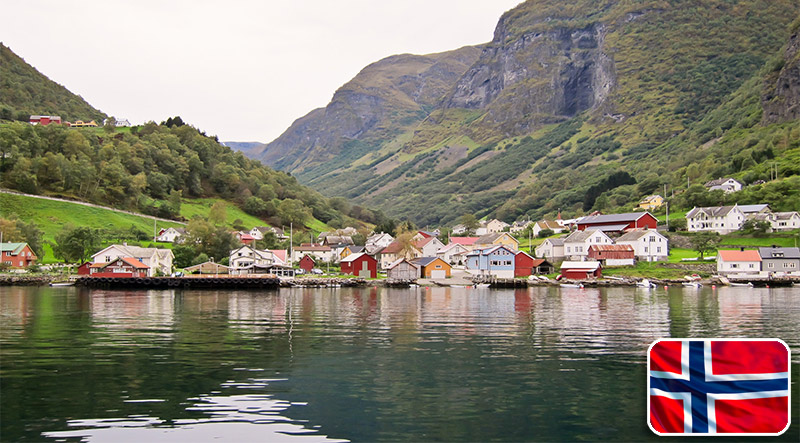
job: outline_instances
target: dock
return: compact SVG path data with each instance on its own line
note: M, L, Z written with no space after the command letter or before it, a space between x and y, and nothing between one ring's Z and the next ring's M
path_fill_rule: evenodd
M281 280L276 276L267 274L256 276L193 276L171 277L139 277L135 278L127 277L80 277L75 281L75 285L92 288L112 288L161 289L277 289L281 284Z

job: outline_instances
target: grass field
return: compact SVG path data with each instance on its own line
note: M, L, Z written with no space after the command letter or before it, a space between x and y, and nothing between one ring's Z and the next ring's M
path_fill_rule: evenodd
M699 271L694 272L681 269L666 268L657 262L639 262L633 266L603 268L602 272L604 277L613 276L643 278L666 279L681 279L688 274L696 273L702 277L709 277L711 274L707 272Z
M182 199L180 215L189 220L195 216L200 216L204 218L208 217L211 207L220 200L207 198L209 199ZM263 226L268 224L257 217L246 213L238 207L232 204L227 204L226 209L226 223L231 227L236 219L241 220L245 226L249 229L256 226Z

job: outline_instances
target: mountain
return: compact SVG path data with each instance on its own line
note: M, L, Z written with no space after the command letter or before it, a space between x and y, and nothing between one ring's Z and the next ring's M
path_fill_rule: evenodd
M60 115L64 121L82 120L86 121L95 120L99 122L106 118L106 114L94 108L81 97L72 93L62 86L54 82L39 72L14 53L11 49L0 43L0 119L11 120L28 121L30 115Z
M41 74L6 47L2 46L1 108L20 113L20 121L4 118L0 125L0 186L32 194L56 196L79 201L84 201L171 218L180 218L182 198L200 198L223 199L274 226L294 224L295 228L312 227L317 230L350 225L360 226L381 221L382 215L339 199L333 201L302 185L292 176L269 168L234 151L176 117L161 124L151 122L131 128L71 128L57 124L33 125L27 123L29 113L57 114L66 119L100 119L106 116L66 89Z
M337 91L328 107L311 111L263 149L247 153L332 196L342 196L382 209L394 217L407 217L422 225L449 222L466 213L497 216L507 220L556 212L559 207L576 214L593 208L597 199L605 209L633 204L654 183L686 187L688 162L701 162L735 128L754 131L753 124L769 125L796 118L779 111L798 94L791 60L768 68L780 51L792 51L790 23L800 14L800 4L792 0L578 0L567 5L557 0L529 0L501 16L491 43L428 56L398 55L373 63ZM744 95L758 102L747 117L734 112L722 123L709 116ZM746 174L723 159L711 159L701 173L688 179L697 182L723 174ZM773 156L781 157L792 143L774 142ZM618 183L611 175L622 170L631 176ZM773 93L760 102L767 83L773 84ZM705 130L711 120L719 126ZM769 159L755 156L756 164Z

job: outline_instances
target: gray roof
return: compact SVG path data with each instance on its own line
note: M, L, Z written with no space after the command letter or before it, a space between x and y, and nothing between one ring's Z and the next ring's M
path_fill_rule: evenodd
M650 214L647 212L635 212L633 213L611 214L590 216L582 217L579 221L580 224L595 223L606 223L629 222L637 220L646 214Z
M548 241L549 240L553 246L563 246L564 244L564 237L561 237L557 238L550 238L544 241Z
M631 241L635 241L646 235L653 233L657 233L657 230L641 229L637 229L635 230L631 230L627 232L615 240L618 244L620 242Z
M694 208L686 214L686 218L691 218L697 215L701 211L712 217L718 217L723 216L729 213L736 206L717 206L715 207L696 207Z
M761 247L757 250L762 259L800 259L800 248L794 247L779 247L775 248L771 247Z
M417 265L426 266L436 260L440 258L436 257L419 257L412 260L411 263Z
M584 242L591 236L599 230L591 229L592 230L578 231L574 232L564 239L564 242L568 242L572 243L577 242ZM598 231L601 232L603 231Z
M751 213L760 212L766 209L768 210L770 205L766 204L756 204L754 205L738 205L739 210L740 210L744 213Z
M730 180L738 181L729 177L727 178L720 178L712 180L706 183L705 184L706 187L717 186L721 185Z
M777 212L773 213L776 220L787 220L793 217L794 216L800 215L797 211L793 211L791 212Z

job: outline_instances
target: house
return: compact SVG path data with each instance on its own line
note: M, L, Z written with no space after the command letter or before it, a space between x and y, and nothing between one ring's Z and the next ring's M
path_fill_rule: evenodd
M440 279L449 278L451 275L451 265L440 258L436 257L420 257L412 260L413 264L420 266L420 278Z
M181 237L187 234L187 230L184 228L177 228L169 227L171 228L161 229L156 239L156 240L160 242L176 243L179 242Z
M421 251L422 256L429 257L435 257L438 251L445 247L444 245L437 237L431 236L418 241L415 243L415 247Z
M386 247L394 241L394 238L390 234L381 232L382 233L373 234L369 236L366 240L365 244L366 252L370 254L373 254L382 249Z
M235 235L240 242L245 245L253 245L255 238L252 236L247 232L242 232L240 231L235 233Z
M331 247L322 245L317 245L309 243L305 243L293 248L292 253L292 261L297 262L305 255L310 255L318 262L328 262L332 261L333 255L333 251Z
M620 245L629 245L633 248L636 259L643 261L667 261L669 253L669 240L663 235L656 230L644 229L630 230L615 240L615 244Z
M755 204L753 205L737 205L738 209L744 214L747 219L753 218L755 216L761 214L772 214L768 204Z
M762 259L757 250L746 250L743 248L739 250L719 250L717 257L717 272L722 275L735 274L758 274L761 270Z
M484 235L478 238L474 244L476 248L487 248L499 245L503 245L515 250L519 250L519 241L508 233L504 232L499 233L492 233Z
M523 277L532 275L533 273L534 264L537 260L524 251L517 251L514 262L514 277Z
M355 244L351 236L339 235L327 235L322 242L323 245L333 247L341 246L354 245Z
M93 120L89 121L90 122L85 122L81 120L76 120L76 121L72 123L66 122L68 123L70 127L98 127L97 123Z
M362 252L363 253L352 254L340 261L342 273L355 275L355 276L363 278L377 278L377 269L378 263L375 258Z
M267 233L271 232L275 235L277 239L281 240L285 240L289 238L281 228L272 227L266 226L260 226L250 229L249 234L256 240L262 240Z
M514 278L514 271L516 250L503 245L499 245L490 248L473 250L466 255L466 269L468 273L477 276L494 276L500 278Z
M602 266L600 262L596 261L564 261L561 266L561 278L568 279L579 280L602 277Z
M401 258L392 263L386 268L387 274L387 279L390 281L410 281L417 280L420 275L420 266L415 264L404 258Z
M779 247L774 246L770 247L762 247L757 250L762 262L761 270L768 272L796 272L800 271L800 249L796 247Z
M545 259L535 259L532 264L532 270L533 274L540 274L538 275L547 274L551 274L555 272L555 267L549 262Z
M649 195L639 202L638 207L647 211L661 207L664 203L664 198L659 195Z
M470 251L466 247L460 244L452 242L445 246L436 253L436 256L440 258L446 262L452 265L459 265L463 264L464 255Z
M356 253L365 252L365 247L363 246L345 245L339 253L339 260L343 259L352 254Z
M454 234L459 235L467 233L467 226L463 224L458 224L452 227L451 234Z
M777 212L773 213L770 222L773 230L778 231L791 230L800 228L800 214L794 210L793 212Z
M130 278L141 278L149 276L149 267L137 259L130 257L118 257L108 262L96 262L90 265L90 276L95 277Z
M115 119L114 126L117 127L130 127L131 125L129 121L129 120L123 118L121 119ZM108 122L108 119L104 119L103 124L104 127Z
M299 268L304 270L305 272L310 273L312 269L316 266L316 263L312 257L308 255L306 255L300 260L299 264Z
M37 257L28 244L23 242L15 242L13 243L0 243L0 263L4 264L13 268L26 268L36 263Z
M325 244L325 239L329 236L334 236L338 237L345 236L349 236L351 237L358 234L357 228L352 227L345 227L347 228L338 229L334 231L330 232L321 232L318 237L318 242Z
M538 237L540 232L547 229L551 230L554 233L561 233L566 229L561 225L554 221L542 220L535 223L532 231L533 236Z
M604 244L608 245L613 244L613 240L604 232L599 230L588 230L586 231L575 231L564 239L564 255L570 260L587 260L589 248L592 245Z
M695 207L686 213L687 229L690 232L709 231L721 234L727 234L739 230L746 219L745 215L739 208L737 204L733 206L701 207Z
M602 263L603 267L622 266L632 266L635 262L634 250L632 246L627 244L623 245L610 245L602 244L600 245L590 245L587 258L591 261L598 261Z
M413 245L410 245L410 249L406 252L407 256L402 255L403 244L395 241L378 253L381 269L385 269L394 262L401 258L413 259L422 256L422 252Z
M516 221L512 223L509 229L509 233L515 234L523 231L529 226L534 223L533 222L529 220L525 220L523 221Z
M439 229L435 229L434 231L424 231L420 230L412 237L412 241L421 241L421 240L433 237L437 237L441 234Z
M131 257L138 260L148 267L148 276L151 277L158 275L170 275L172 271L172 264L175 257L170 249L146 248L124 244L113 244L94 254L91 258L92 263L108 263L120 257Z
M541 244L535 248L535 256L546 258L553 260L561 259L565 257L564 238L548 238Z
M91 271L91 267L92 263L91 261L87 261L78 266L76 271L77 275L89 275Z
M209 274L213 275L220 274L229 274L231 268L227 266L216 263L211 261L207 261L197 265L187 267L183 270L188 274Z
M37 124L42 125L47 125L51 123L58 124L62 123L61 116L37 115L31 115L29 118L29 123L35 125Z
M721 190L726 193L736 192L742 190L743 184L734 179L730 178L720 178L707 182L704 186L710 191L717 190Z
M492 219L485 224L487 234L498 233L502 232L511 226L504 222L497 219Z
M271 266L276 264L280 265L284 265L283 261L278 259L272 251L268 250L258 250L249 245L246 245L231 251L229 255L229 267L234 270L239 270L250 267L253 265L266 266Z
M607 232L622 232L633 229L642 228L657 229L657 220L653 215L648 212L635 212L631 213L600 215L592 215L584 217L578 220L577 225L579 231L594 230L599 230Z

